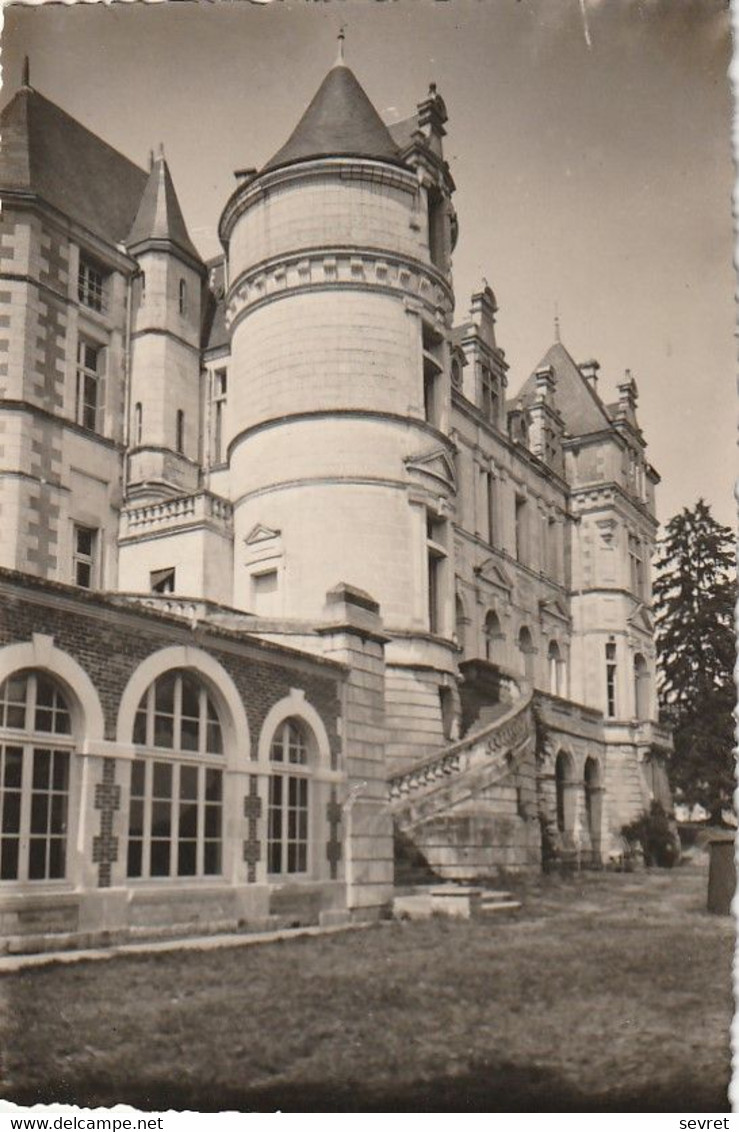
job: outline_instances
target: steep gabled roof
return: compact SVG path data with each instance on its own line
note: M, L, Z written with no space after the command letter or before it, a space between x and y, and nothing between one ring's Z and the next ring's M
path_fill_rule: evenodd
M570 435L576 436L599 431L609 427L611 422L605 406L598 395L586 380L570 354L560 342L555 342L542 359L536 369L551 367L555 373L554 394L554 404L564 420L565 428ZM536 390L535 371L527 380L516 397L509 403L511 407L527 407L534 401Z
M327 156L342 156L365 157L400 163L399 151L390 133L353 73L344 63L340 61L329 71L311 102L288 140L264 167L264 171L290 164Z
M32 88L24 85L4 108L0 119L3 147L3 158L0 168L0 191L15 190L32 194L62 212L94 234L116 244L126 237L136 213L147 178L146 172Z
M133 250L139 245L150 241L165 242L173 245L189 256L199 261L200 257L189 236L165 157L161 153L152 166L141 198L138 210L127 240L128 247Z

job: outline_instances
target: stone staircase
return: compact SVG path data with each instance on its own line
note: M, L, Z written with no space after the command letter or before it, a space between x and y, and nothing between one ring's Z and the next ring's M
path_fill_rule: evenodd
M522 871L540 863L540 838L536 797L535 728L532 689L517 687L517 700L480 705L464 739L388 776L389 805L398 831L413 844L433 872L443 880L470 881L498 875L502 871Z

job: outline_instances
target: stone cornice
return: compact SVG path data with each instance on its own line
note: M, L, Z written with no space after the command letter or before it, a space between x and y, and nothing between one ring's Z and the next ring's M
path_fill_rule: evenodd
M570 488L570 499L573 512L579 516L588 511L598 511L604 506L615 506L618 502L627 504L641 517L647 520L654 532L658 529L659 522L647 509L645 505L630 494L620 485L614 481L607 481L591 485L574 486ZM621 511L623 518L628 517ZM592 506L588 507L589 502Z
M237 446L258 432L288 424L334 418L348 418L378 420L408 429L412 428L432 438L440 445L447 447L452 453L455 446L448 436L420 417L417 418L390 412L384 412L373 409L347 408L340 407L332 408L328 407L323 409L311 410L282 415L255 423L236 434L229 443L227 455L229 463Z
M380 249L338 246L303 249L261 261L240 274L231 282L226 298L226 322L231 333L247 313L268 302L285 297L323 290L359 290L384 293L403 298L411 297L423 304L434 318L452 315L454 300L452 289L442 274L430 265L415 259L387 253Z

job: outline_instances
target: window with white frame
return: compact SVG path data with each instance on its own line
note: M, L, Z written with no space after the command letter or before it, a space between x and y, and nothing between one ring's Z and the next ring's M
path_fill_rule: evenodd
M43 881L63 879L66 873L70 769L73 746L70 708L62 692L54 681L44 673L28 670L15 673L0 686L0 881Z
M93 431L97 429L101 406L102 374L102 348L80 337L78 344L75 403L75 419L78 424Z
M86 588L91 588L97 583L97 555L98 533L97 529L77 524L73 524L73 554L72 571L74 584Z
M309 745L307 732L304 723L292 717L283 721L276 730L270 749L272 768L269 785L267 865L269 874L306 874L309 864Z
M139 750L132 764L127 855L127 877L143 879L214 876L222 873L223 807L223 737L218 713L209 691L197 674L180 668L165 673L151 684L140 701L134 723L133 741Z
M80 256L78 272L78 296L80 303L94 311L101 312L105 311L105 295L104 286L106 277L104 271L97 265L84 257Z

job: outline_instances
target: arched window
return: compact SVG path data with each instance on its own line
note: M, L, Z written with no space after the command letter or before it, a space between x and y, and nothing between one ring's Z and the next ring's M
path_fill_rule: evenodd
M571 831L573 824L573 806L574 800L571 792L568 788L573 779L572 759L566 752L560 751L556 757L555 768L556 809L557 828L561 833Z
M187 312L187 288L185 279L180 279L179 286L179 313L184 316Z
M308 872L309 816L309 773L310 733L304 722L291 716L280 723L273 737L270 748L270 758L272 765L269 788L267 867L270 874L277 875L304 874Z
M66 873L68 810L71 753L73 746L70 708L58 685L45 673L29 670L15 673L0 686L0 881L43 881L63 878Z
M142 436L142 425L143 421L142 414L142 403L138 401L135 405L134 414L134 421L133 438L134 444L139 445L141 444Z
M178 408L176 416L176 451L180 454L184 454L185 432L185 415L183 410L179 409Z
M642 720L648 719L650 715L650 677L647 662L644 656L638 653L634 658L634 690L635 718Z
M218 713L209 691L195 673L184 669L167 671L150 685L139 703L134 722L133 742L140 748L132 765L128 844L127 875L131 878L219 875L222 870L223 769L223 737Z
M497 655L498 643L502 637L501 625L497 614L491 610L486 615L484 628L485 644L485 656L488 661L493 661Z
M518 637L518 646L523 658L523 667L526 678L532 683L534 679L534 660L535 652L531 633L527 626L523 625L520 630Z
M562 696L566 695L566 664L557 642L553 640L549 643L548 652L549 690L552 695Z

